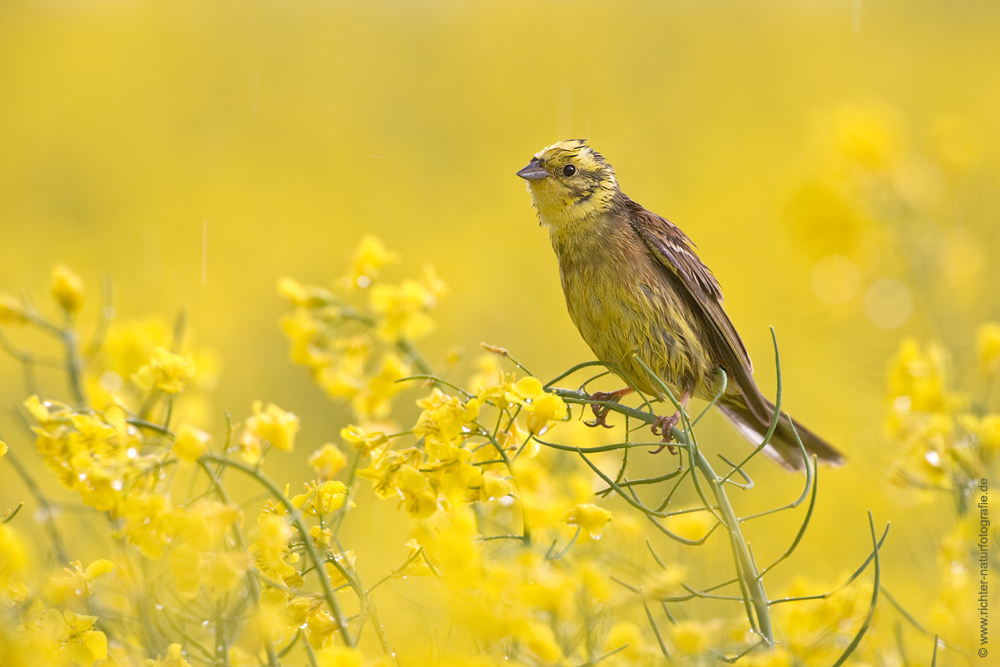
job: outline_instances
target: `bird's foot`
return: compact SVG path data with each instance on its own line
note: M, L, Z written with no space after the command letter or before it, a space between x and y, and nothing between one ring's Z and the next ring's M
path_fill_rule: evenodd
M678 450L674 446L667 444L673 441L672 428L680 421L680 412L678 411L669 416L658 416L652 426L651 430L654 436L661 436L662 445L651 453L656 454L667 448L671 454L676 454Z
M605 422L611 406L591 404L595 419L592 421L584 421L587 426L594 427L601 426L607 428L614 428ZM594 401L606 402L607 401L617 402L624 396L634 391L630 386L622 389L610 392L596 392L590 395L590 399Z

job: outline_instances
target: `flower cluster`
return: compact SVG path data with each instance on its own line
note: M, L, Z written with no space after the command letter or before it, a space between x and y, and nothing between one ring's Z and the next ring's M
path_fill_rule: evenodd
M984 382L982 399L953 388L951 365L947 352L937 344L922 345L910 337L903 341L889 367L889 390L890 414L887 426L889 435L900 446L901 452L895 468L896 480L908 485L951 492L960 508L964 506L972 488L986 477L1000 447L1000 414L989 410L988 389L1000 374L997 362L1000 357L1000 326L989 322L980 327L977 336L979 376Z
M315 649L330 648L333 631L347 626L332 595L339 582L354 569L323 522L347 504L347 486L333 478L346 463L343 454L330 443L310 457L317 476L292 498L256 471L270 451L292 451L300 422L296 414L258 402L242 425L231 425L226 438L215 438L196 424L206 410L205 393L212 379L199 377L202 368L212 369L214 356L200 348L195 354L175 350L181 346L157 320L106 324L93 343L84 347L73 324L84 302L85 284L65 266L56 268L50 295L66 316L64 325L51 321L26 302L3 295L0 324L51 334L64 347L64 362L73 397L63 402L32 395L22 405L34 435L34 448L50 475L64 491L32 481L45 510L40 517L52 559L65 565L47 572L44 544L34 544L16 509L0 519L0 651L4 664L91 665L103 664L169 667L222 663L236 665L278 664L276 642L286 654L302 637ZM243 536L243 505L231 503L222 476L230 466L240 467L274 492L262 508L252 544ZM312 549L312 568L325 574L326 595L317 594L307 575L294 567L306 542ZM28 378L35 380L34 356L3 337L5 348L24 363ZM75 506L92 510L84 524L60 522L58 508ZM316 654L324 664L350 664L350 646ZM108 555L84 565L73 557L85 541ZM0 455L16 456L3 444Z
M293 309L281 322L290 335L293 358L309 366L322 389L354 407L355 421L312 446L280 483L270 477L274 459L301 450L304 430L297 413L259 400L241 422L213 429L206 418L214 355L192 347L153 321L107 325L97 341L83 346L74 327L86 294L81 280L58 268L51 296L67 316L59 324L12 297L0 297L0 325L52 334L61 346L70 396L57 401L37 386L23 404L35 450L0 444L0 456L13 462L34 453L57 484L40 484L17 462L42 509L32 518L13 509L0 518L0 651L6 665L177 667L226 664L235 667L393 667L398 664L610 665L708 664L722 654L737 665L794 665L836 661L872 624L875 588L854 584L862 567L832 594L818 595L816 583L796 583L773 614L760 580L797 547L798 539L781 555L764 546L753 556L737 527L763 515L735 515L724 488L749 476L741 466L717 475L696 447L693 431L684 431L677 457L648 455L663 444L638 435L657 419L648 407L613 406L626 428L589 429L581 419L593 402L585 390L558 389L540 380L501 348L488 345L463 382L451 363L438 375L411 342L430 329L429 306L444 290L432 275L391 286L379 281L379 269L396 256L369 238L353 253L350 272L328 290L281 281ZM914 414L899 416L899 432L924 442L929 431L915 415L962 405L947 396L934 358L918 348L899 367L894 405L907 395ZM986 327L980 341L983 369L995 374L1000 344ZM705 551L738 558L728 579L700 562ZM798 534L805 533L815 500L813 471L799 500L777 511L807 505ZM35 356L2 339L33 377ZM874 664L891 653L880 639L864 649ZM731 611L705 612L694 605L715 599ZM364 310L347 304L347 297L365 300ZM756 558L777 558L757 571Z
M378 238L364 237L353 252L348 273L327 288L303 285L290 278L281 279L278 291L293 305L293 311L281 319L281 326L291 344L291 360L308 368L316 381L333 398L349 401L359 419L379 419L389 415L392 397L401 389L398 381L415 371L426 371L416 366L410 343L428 334L434 327L429 313L448 289L430 266L426 267L422 280L406 279L399 283L384 282L378 277L384 265L397 261L396 254L387 250Z
M1000 379L1000 325L986 322L976 331L976 360L957 364L943 347L933 344L922 345L912 338L904 341L889 366L890 413L887 426L897 451L894 482L917 490L928 504L941 497L942 490L954 499L951 526L939 536L938 558L941 575L938 601L931 610L935 626L958 650L972 653L979 646L967 629L979 625L978 606L967 604L971 591L979 590L980 576L995 558L1000 535L989 515L990 481L997 478L997 453L1000 448L1000 414L992 400L994 384ZM969 367L964 386L957 384L955 367Z

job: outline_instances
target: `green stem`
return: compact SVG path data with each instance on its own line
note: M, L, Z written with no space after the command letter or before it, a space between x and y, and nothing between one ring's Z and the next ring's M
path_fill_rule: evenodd
M315 565L315 570L325 599L338 626L338 630L346 646L354 647L354 641L349 631L324 564L327 560L320 557L301 514L274 482L264 475L256 468L222 456L205 454L201 457L201 461L209 461L238 470L253 478L268 490L274 498L284 506L296 528L302 536L304 546L309 557Z
M726 524L736 559L738 573L743 585L749 593L754 609L760 633L768 648L774 649L773 631L769 614L767 595L753 559L750 554L747 543L741 532L739 519L733 510L725 491L724 485L700 450L694 448L692 452L696 466L706 478Z
M16 471L42 511L41 515L45 517L43 523L48 533L57 557L60 562L68 565L70 561L54 517L55 509L43 492L41 488L15 453L10 449L4 458Z
M216 493L224 504L230 504L228 493L219 479L203 460L199 460L199 465L210 480ZM251 598L255 606L259 606L260 596L260 584L254 572L248 571L245 575ZM262 636L268 658L268 667L279 667L279 662L277 654L271 641L267 638ZM248 548L243 533L238 524L234 523L233 532L237 545L241 552L248 553ZM221 644L221 639L217 641Z
M700 450L690 442L683 431L674 426L672 433L675 442L688 450L694 464L706 478L719 511L729 534L741 587L747 592L756 618L756 625L753 617L748 619L757 627L766 645L770 648L774 647L773 631L769 615L768 600L760 577L740 528L740 521L733 510L725 491L724 485ZM609 409L650 424L656 423L655 415L616 403L609 403ZM568 402L587 404L593 403L584 392L557 388L551 388L550 392L558 395ZM610 480L604 479L610 486L614 486Z
M77 334L70 324L66 329L61 332L61 337L66 353L66 361L67 373L71 391L76 405L80 409L87 409L87 404L82 382L82 363L79 355Z

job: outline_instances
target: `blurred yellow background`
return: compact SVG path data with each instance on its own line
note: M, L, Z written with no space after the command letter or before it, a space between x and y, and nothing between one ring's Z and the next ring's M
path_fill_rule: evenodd
M897 566L885 576L918 609L923 599L904 582L934 577L938 524L952 508L920 505L887 482L885 373L889 359L905 335L940 339L955 352L959 377L974 340L974 323L1000 316L991 259L997 250L1000 87L996 37L1000 32L1000 7L994 3L906 2L504 2L43 1L5 0L0 12L0 291L44 293L53 263L68 263L87 281L92 318L103 276L113 280L117 313L138 316L186 311L191 334L222 354L217 407L245 415L253 398L274 402L303 416L303 440L317 445L334 437L346 420L288 359L277 320L284 307L274 289L281 275L321 284L343 271L343 257L364 233L375 233L404 257L400 275L432 262L452 290L437 311L438 330L423 346L434 361L458 345L475 355L481 340L502 345L543 379L591 357L565 312L554 256L516 171L544 146L565 138L587 138L616 168L625 193L684 228L722 284L730 315L748 344L762 387L775 388L769 325L776 328L784 371L785 407L848 453L848 466L823 473L817 519L794 566L831 578L861 562L869 548L866 508L895 527L884 557ZM884 166L919 194L889 222L816 203L844 174L834 165L838 151L877 171ZM10 406L24 397L18 366L5 357L0 362L0 402ZM743 443L714 417L701 438L723 451L742 452ZM793 499L800 483L759 462L754 472ZM19 427L5 410L0 435L12 442ZM2 490L0 508L13 504L22 492ZM940 272L918 260L941 255Z

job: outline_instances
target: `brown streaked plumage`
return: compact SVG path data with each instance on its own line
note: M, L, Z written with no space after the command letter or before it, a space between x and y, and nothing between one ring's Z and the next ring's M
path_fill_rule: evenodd
M717 406L742 434L755 444L759 444L776 410L755 385L749 354L724 310L722 292L716 279L695 253L691 241L676 225L640 206L620 191L614 170L603 157L580 140L562 141L539 152L518 174L527 181L540 222L549 228L571 319L598 358L616 366L629 384L660 399L666 398L634 357L638 356L686 403L691 396L709 400L717 393L715 368L722 366L729 378L727 388ZM789 469L802 469L803 460L786 417L782 417L765 452ZM843 463L842 455L810 430L795 425L806 451L831 464ZM673 418L661 421L660 427L671 426Z

